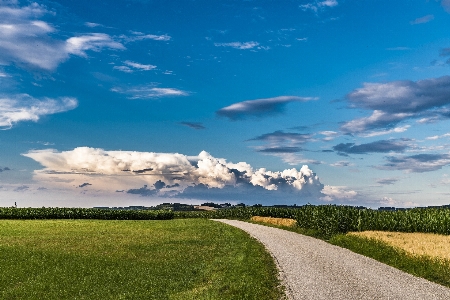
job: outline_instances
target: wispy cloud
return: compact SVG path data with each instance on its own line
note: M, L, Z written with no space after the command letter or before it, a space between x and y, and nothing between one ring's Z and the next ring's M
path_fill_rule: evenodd
M283 112L285 107L288 103L295 102L304 102L313 100L317 100L319 98L308 97L286 96L279 96L279 97L251 100L235 103L229 106L222 108L216 112L217 115L225 117L234 120L244 119L250 117L263 117L281 113Z
M401 133L406 131L412 126L408 125L404 125L406 126L396 127L391 129L378 131L374 131L362 134L359 135L362 137L371 137L389 134L394 133Z
M171 36L170 36L166 34L160 35L150 34L146 34L139 32L130 32L133 34L130 36L123 35L119 37L125 40L125 41L130 42L146 40L163 41L167 41L171 40Z
M384 83L364 83L363 87L355 90L346 96L351 107L372 110L372 116L352 120L343 124L340 129L346 133L359 134L367 134L368 131L373 131L377 129L389 130L400 122L408 119L426 117L426 119L436 118L436 120L449 118L450 90L450 76L443 76L443 77L414 81L405 80L403 81L395 81ZM402 130L406 127L398 127Z
M417 18L409 23L412 25L414 25L427 23L433 20L434 19L434 15L430 15L432 14L424 16L423 17Z
M67 97L58 98L58 99L45 98L41 100L36 99L26 94L20 94L22 95L6 96L0 96L0 126L2 130L11 129L15 123L26 121L32 121L36 122L43 116L71 110L77 107L78 103L75 98Z
M443 138L450 137L450 133L445 133L447 134L432 136L425 138L428 140L435 140Z
M217 47L230 47L235 49L244 50L252 49L259 46L259 43L254 41L249 41L251 42L238 42L220 43L215 43L213 44Z
M37 18L44 15L53 13L44 6L35 3L28 6L19 7L15 5L0 7L0 18L2 22L0 26L0 63L5 64L15 64L22 67L47 70L53 70L61 63L68 59L70 55L87 56L86 51L90 50L95 51L99 51L104 48L123 50L125 47L120 43L112 39L109 35L101 33L92 33L68 38L67 40L63 40L54 38L56 30L52 25Z
M365 144L356 145L353 143L343 143L336 145L332 149L341 154L358 154L379 153L398 152L402 152L408 147L403 141L395 140L381 140Z
M132 73L136 70L141 71L149 71L154 69L157 67L154 65L146 64L142 64L128 60L124 62L125 66L124 65L120 66L114 66L113 69L116 69L120 71L128 73Z
M313 135L309 134L296 133L292 133L280 131L275 131L275 132L263 134L254 138L247 140L250 141L263 141L275 146L278 146L283 143L295 144L296 145L303 144L310 141L313 137Z
M203 123L195 122L180 122L180 124L188 127L194 129L199 130L207 128L201 124Z
M309 134L296 133L279 131L275 131L275 132L263 134L247 141L257 141L264 142L265 145L254 147L256 151L262 154L269 155L281 158L286 163L291 165L308 164L322 164L322 162L314 159L310 159L303 157L303 155L296 153L304 150L302 146L313 139L313 135Z
M354 165L350 162L348 161L338 161L332 164L330 164L330 166L337 167L346 167Z
M379 184L384 185L392 185L396 183L399 179L397 178L380 178L382 179L378 179L375 181Z
M445 166L450 164L450 155L446 154L417 154L419 155L405 156L392 156L386 157L387 163L381 166L376 167L379 169L386 170L403 170L410 173L420 173L434 171L438 170Z
M400 51L411 50L411 48L407 47L403 47L399 46L401 47L396 47L386 48L386 50L393 51Z
M125 88L117 87L112 88L111 91L128 95L128 99L147 99L167 97L188 96L189 94L188 92L174 88L159 88L152 85L142 86Z
M85 51L90 50L98 52L103 48L108 48L113 49L124 50L125 48L122 44L113 40L109 35L102 33L93 33L85 35L69 38L66 42L66 49L67 53L73 54L84 57L88 56Z
M338 5L338 2L335 0L327 0L323 1L317 1L301 5L300 4L300 8L304 11L310 10L316 12L318 12L320 8L321 9L325 8L334 7Z
M450 0L441 0L441 4L444 9L449 13L450 13Z

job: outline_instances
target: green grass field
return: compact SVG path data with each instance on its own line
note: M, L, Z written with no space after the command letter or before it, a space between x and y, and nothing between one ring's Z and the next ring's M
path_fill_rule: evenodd
M276 268L270 256L259 243L240 230L221 223L203 219L179 219L163 221L40 220L0 220L0 299L190 299L278 299L283 294L278 281Z

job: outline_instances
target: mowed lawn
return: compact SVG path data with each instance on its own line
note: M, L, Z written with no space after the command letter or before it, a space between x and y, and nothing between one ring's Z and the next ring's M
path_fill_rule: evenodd
M177 219L164 221L30 220L0 220L0 299L190 299L277 299L282 295L274 262L261 244L236 228L218 222L202 219Z

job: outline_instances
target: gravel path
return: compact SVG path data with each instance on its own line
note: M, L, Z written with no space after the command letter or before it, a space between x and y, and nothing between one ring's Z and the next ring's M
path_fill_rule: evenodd
M450 289L411 275L389 266L350 251L307 236L275 228L233 220L216 220L244 230L264 244L267 249L273 256L278 266L288 299L352 299L359 300L364 299L415 300L450 299Z

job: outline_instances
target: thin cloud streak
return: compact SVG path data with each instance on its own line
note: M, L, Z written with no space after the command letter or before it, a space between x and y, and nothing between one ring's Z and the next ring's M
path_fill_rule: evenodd
M286 96L279 96L277 97L251 100L235 103L229 106L220 109L215 113L219 116L226 117L232 120L239 120L244 119L250 117L257 117L259 118L281 113L283 112L285 107L288 103L297 102L305 102L319 99L318 98L310 97Z

